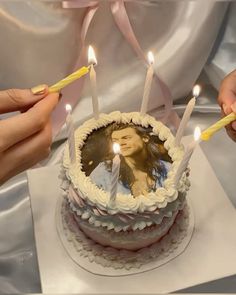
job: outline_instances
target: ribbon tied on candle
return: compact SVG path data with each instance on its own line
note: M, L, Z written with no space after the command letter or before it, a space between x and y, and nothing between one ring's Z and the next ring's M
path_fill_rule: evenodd
M111 10L112 14L117 26L140 60L142 60L147 67L149 67L149 63L146 57L137 40L131 25L125 6L125 2L138 2L134 0L108 0ZM79 57L75 67L76 69L81 67L85 60L85 41L88 30L91 22L99 6L99 1L85 0L72 0L68 1L62 1L62 8L87 8L85 15L82 22L81 35L81 48ZM171 114L176 118L176 114L172 113L172 99L170 91L166 85L157 75L154 70L153 78L159 87L160 87L162 95L162 100L165 106L165 111L164 115L161 119L164 124ZM83 87L84 79L79 79L77 83L75 83L61 92L68 97L67 98L72 106L73 107L75 106L81 93ZM61 127L65 119L65 111L63 99L62 100L57 107L53 115L53 119L54 123L53 128L53 135L57 134ZM140 0L139 4L143 4ZM178 120L176 120L176 121L178 125Z

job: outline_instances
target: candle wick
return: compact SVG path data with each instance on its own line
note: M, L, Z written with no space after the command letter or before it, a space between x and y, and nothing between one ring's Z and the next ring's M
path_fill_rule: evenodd
M97 64L94 60L94 62L90 62L88 68L90 69L92 66L95 67L97 66Z

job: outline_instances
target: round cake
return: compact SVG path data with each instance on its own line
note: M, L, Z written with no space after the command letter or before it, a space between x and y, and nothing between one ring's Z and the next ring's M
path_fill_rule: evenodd
M173 185L178 166L183 157L184 150L182 146L176 146L174 137L168 127L146 114L141 116L139 112L123 113L117 111L109 114L100 114L99 120L92 119L87 121L75 131L76 157L75 163L71 163L68 144L65 148L61 171L63 195L68 206L69 214L78 228L87 237L102 246L121 250L136 251L159 242L170 230L186 205L186 193L190 186L187 169L183 174L177 186ZM115 200L111 204L111 191L114 184L114 174L112 170L115 155L112 149L113 143L118 143L120 147L120 165Z

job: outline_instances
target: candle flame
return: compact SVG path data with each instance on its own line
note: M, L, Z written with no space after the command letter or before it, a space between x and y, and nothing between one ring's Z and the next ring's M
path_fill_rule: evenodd
M117 143L113 143L113 150L115 154L119 154L120 152L120 145Z
M198 85L195 85L193 88L193 95L195 98L199 96L201 89L202 88Z
M89 64L93 64L96 65L97 63L97 61L93 47L90 45L88 49L88 62Z
M72 110L72 108L70 104L66 104L65 107L67 112L71 112Z
M147 57L148 55L148 61L150 65L153 64L154 64L154 56L152 52L150 51L149 50Z
M200 127L197 126L194 131L194 140L197 141L200 139L201 135L201 131Z

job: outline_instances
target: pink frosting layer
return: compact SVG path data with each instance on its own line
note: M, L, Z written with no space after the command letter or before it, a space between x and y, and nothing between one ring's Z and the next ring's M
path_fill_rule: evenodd
M104 246L109 246L117 249L136 250L149 246L154 243L161 239L165 235L166 235L174 223L178 212L174 212L172 217L169 218L165 217L160 225L153 225L142 230L128 231L115 232L114 230L107 230L104 228L99 227L95 227L87 222L83 220L79 217L75 215L74 216L80 229L90 238L100 244Z

